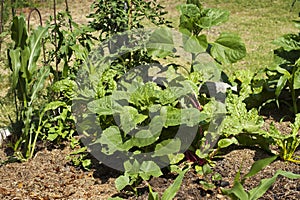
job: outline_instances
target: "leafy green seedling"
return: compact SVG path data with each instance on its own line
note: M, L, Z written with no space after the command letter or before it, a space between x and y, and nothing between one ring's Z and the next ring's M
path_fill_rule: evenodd
M279 170L277 171L272 178L263 179L257 187L249 191L249 192L244 189L243 185L246 179L252 177L276 159L277 159L277 156L274 156L267 158L256 161L252 166L250 170L245 176L241 178L240 175L240 169L237 173L234 182L234 184L233 188L229 189L222 189L223 194L230 196L233 199L254 200L258 199L259 198L264 195L264 194L271 186L276 180L276 179L279 175L284 176L291 179L298 179L300 178L300 174L293 174L295 173Z
M163 194L161 198L160 198L158 193L153 191L150 185L149 186L149 193L148 200L169 200L173 199L180 188L181 184L185 174L189 169L189 168L186 169L181 171L178 175L176 179L175 179L173 184L167 188L167 189Z
M276 144L280 149L280 153L279 154L280 158L284 160L285 161L289 161L297 163L300 163L299 156L297 158L299 159L294 159L294 154L297 148L300 144L300 138L298 133L300 128L300 115L299 112L296 116L294 124L291 124L291 126L292 130L290 134L283 134L277 129L273 123L270 126L270 132L266 134L274 140Z

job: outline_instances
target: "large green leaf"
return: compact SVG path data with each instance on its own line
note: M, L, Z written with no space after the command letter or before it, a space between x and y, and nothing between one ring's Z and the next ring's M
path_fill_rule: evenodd
M253 165L252 164L250 171L243 177L244 181L245 179L250 177L256 174L264 168L278 158L276 157L278 156L274 156L266 158L256 161Z
M218 39L213 43L212 42L211 52L210 52L213 57L218 61L224 64L228 64L236 62L241 59L245 57L246 53L246 49L244 44L239 36L235 34L227 33L222 33Z
M163 156L175 153L178 153L180 149L181 145L181 143L180 139L176 138L174 139L165 140L160 143L156 145L154 155L152 156Z
M149 40L146 45L147 50L149 55L151 56L155 56L161 58L163 58L172 54L173 54L174 49L174 45L172 32L171 29L167 28L158 28L160 29L156 29L151 35Z
M45 82L48 77L50 73L50 68L47 66L43 66L35 75L34 79L32 81L34 82L31 90L31 94L30 98L29 107L33 102L33 101L37 100L37 96L40 91L45 87Z
M163 175L159 166L153 161L145 161L141 164L140 169L140 175L143 180L149 180L151 176L158 177L162 175Z
M118 191L123 190L121 189L125 188L125 186L129 185L130 181L130 178L127 176L122 175L118 177L115 181L115 185Z
M19 83L19 73L21 68L20 55L20 50L19 48L14 50L9 50L9 55L11 64L12 74L12 87L14 90L17 86L18 81Z
M181 14L190 18L197 17L195 16L200 16L200 11L199 7L194 4L182 4L178 6L179 11L180 9Z
M112 115L114 112L113 108L113 104L111 96L106 96L99 99L89 102L87 106L88 106L89 111L90 111L99 115L99 116L106 115Z
M12 39L15 43L15 48L18 47L19 47L22 49L25 47L27 38L28 36L26 28L26 24L24 16L16 16L13 18L13 22L11 28L11 37Z
M31 74L35 72L36 70L36 63L40 54L42 45L41 42L42 39L47 32L48 31L48 27L41 27L39 26L38 28L33 31L33 32L30 36L29 40L30 54L28 62L28 70L30 73Z
M183 41L184 45L183 47L186 52L195 53L201 53L205 52L208 46L206 35L195 36L193 35L189 36L187 35L183 35Z
M283 47L284 50L289 51L296 50L300 50L300 36L297 34L287 34L280 37L273 41L274 44L279 46Z
M123 143L121 134L119 128L116 126L110 126L110 127L104 130L101 135L93 144L95 144L99 143L102 145L107 145L105 149L102 150L105 154L110 155L114 153L115 151L120 150L124 150L123 147Z
M144 147L152 144L158 140L162 130L164 122L163 118L160 116L156 116L151 120L150 124L143 129L139 131L134 135L133 135L131 139L127 140L124 144L124 147L128 149L132 147ZM149 128L147 129L146 129L147 127Z
M225 10L221 10L217 8L208 8L210 9L206 9L202 10L201 14L201 18L196 21L196 25L204 29L208 29L212 27L212 26L216 26L229 20L229 12Z
M148 116L139 113L138 110L133 107L129 106L124 106L121 112L120 113L120 121L122 129L125 133L126 134L128 133L132 130L136 128L138 124L142 123L144 120L148 118Z

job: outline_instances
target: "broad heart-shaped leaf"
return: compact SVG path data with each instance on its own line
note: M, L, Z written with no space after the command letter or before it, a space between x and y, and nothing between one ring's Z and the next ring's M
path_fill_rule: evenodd
M170 200L174 198L177 192L180 188L181 184L185 174L189 169L190 168L188 168L184 170L179 173L179 174L174 181L172 185L167 188L167 189L163 194L161 200Z
M291 179L298 179L300 178L300 174L293 174L295 173L279 170L278 170L272 178L265 179L261 180L260 184L255 188L249 191L249 199L251 200L255 200L261 197L270 187L276 180L276 179L278 176L279 175L284 176Z
M50 67L48 66L43 66L35 75L32 81L33 82L31 92L30 100L29 105L31 105L37 98L38 93L45 87L45 82L48 77L50 73Z
M236 62L246 56L246 51L245 44L244 44L239 36L235 34L227 33L222 33L218 39L213 43L211 44L212 46L210 50L211 55L219 62L224 64L228 64Z
M132 147L142 147L147 146L152 144L158 140L162 130L163 129L164 121L163 117L159 116L155 116L151 121L147 129L146 130L147 127L143 127L146 128L139 131L134 135L133 135L131 139L127 140L124 144L124 148L129 149Z
M116 126L110 126L110 127L104 130L101 135L93 144L91 145L100 143L102 145L108 145L105 147L107 148L102 150L105 154L110 155L114 153L115 151L120 150L124 150L123 147L123 143L121 133L118 127Z
M148 118L148 116L139 113L138 110L133 107L129 106L124 106L121 112L120 113L120 121L122 129L125 133L126 134L127 134L132 130L137 127L137 125L143 122L144 120Z
M287 34L281 37L280 37L273 41L274 44L282 47L285 51L300 50L300 35L296 34Z
M122 190L124 188L128 185L129 185L130 181L130 178L128 176L122 175L118 177L115 181L115 185L118 191Z
M172 139L165 140L160 143L156 145L154 155L152 156L163 156L175 153L178 153L180 149L181 145L181 143L180 139L176 138Z
M34 73L34 72L36 69L36 63L40 55L42 44L41 46L42 38L44 37L48 30L48 27L43 27L39 26L38 28L33 31L33 32L30 36L29 40L30 54L28 62L28 70L30 74Z
M140 167L140 172L139 174L143 180L149 180L151 176L155 177L159 177L159 176L163 175L159 166L153 161L143 161L143 162Z
M208 29L212 27L212 26L216 26L229 20L229 12L227 11L216 8L210 8L208 9L203 9L201 12L201 18L198 19L198 21L196 21L196 25L204 29Z
M26 24L24 16L16 16L13 18L13 22L11 28L11 37L12 39L15 43L15 48L18 47L20 47L22 50L26 44L27 37L28 37L27 33Z
M183 42L184 46L183 47L185 51L192 53L200 53L205 52L208 46L206 35L194 36L196 35L189 35L191 36L185 35L183 33Z
M172 32L171 29L167 28L158 28L160 29L156 29L150 36L150 38L146 45L146 46L148 53L149 56L155 56L160 58L164 58L172 54L173 54L174 49L174 45Z

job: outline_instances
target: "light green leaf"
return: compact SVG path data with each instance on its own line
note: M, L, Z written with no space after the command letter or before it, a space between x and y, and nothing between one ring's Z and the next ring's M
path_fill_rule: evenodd
M112 96L105 96L101 98L93 101L89 102L87 106L89 110L90 111L99 115L99 116L106 115L112 115L114 112L113 107L113 103L111 97Z
M139 114L138 110L130 106L124 106L120 114L120 119L122 130L127 134L132 130L136 128L138 124L142 123L144 120L148 118L148 116L147 115Z
M218 147L221 148L225 148L233 144L238 144L238 140L234 137L230 138L225 138L218 141Z
M287 82L289 78L289 76L283 75L284 76L280 76L279 80L278 80L275 92L276 97L278 98L281 93L281 92L284 88L285 87Z
M229 12L225 10L221 10L217 8L208 8L210 9L206 9L202 10L201 14L201 18L196 21L196 25L204 29L208 29L212 27L212 26L216 26L225 22L228 21L229 17Z
M126 176L122 175L118 177L115 181L115 185L118 191L120 191L128 185L129 185L130 180L128 176Z
M300 65L295 72L294 75L294 84L293 82L294 89L300 89ZM296 67L295 65L294 67ZM300 62L300 59L299 60Z
M41 42L42 38L44 37L48 30L48 27L41 27L39 26L38 28L34 30L29 39L30 55L28 61L28 70L30 74L34 73L35 70L36 72L36 63L40 54L41 48L42 47Z
M165 140L160 143L156 145L154 155L152 156L163 156L175 153L178 153L180 149L181 145L181 143L180 139L176 138L175 139L171 139Z
M244 44L239 36L235 34L226 33L222 33L218 39L213 43L210 45L212 45L211 50L211 55L218 61L224 64L228 64L233 63L245 57L246 53L246 49Z
M297 34L287 34L280 37L273 41L274 44L280 46L284 48L284 50L289 51L296 50L300 50L300 36Z
M298 179L300 178L300 174L295 174L291 172L281 171L283 170L278 170L272 178L266 179L261 180L260 185L255 188L249 191L249 195L251 200L255 200L261 197L271 186L276 180L276 179L278 176L279 175L284 176L291 179Z
M184 45L183 47L185 51L192 53L200 53L205 52L208 46L206 35L202 35L198 36L190 35L192 36L183 35L183 39Z
M148 42L146 45L147 51L148 49L148 54L151 56L162 58L163 58L172 54L174 49L174 45L172 33L171 29L167 28L160 28L158 29L157 29L152 33Z
M106 145L108 146L104 149L101 150L105 153L105 154L110 155L114 153L115 151L119 150L123 150L123 146L122 137L120 131L117 126L110 126L110 127L104 130L99 138L93 143L91 145L99 143L102 145Z
M243 178L244 180L256 174L271 163L278 158L276 157L278 156L274 156L266 158L265 158L257 161L252 165L250 170Z
M48 77L50 73L50 68L47 66L43 66L39 71L39 72L35 74L35 78L31 81L34 81L31 92L30 100L29 105L30 106L37 98L38 93L45 87L45 82Z
M232 194L236 195L234 196L241 200L249 200L249 196L248 194L243 187L241 183L237 182L234 182L234 185L232 189L222 189L223 194L225 194L231 196L232 196Z
M160 168L155 162L151 161L145 161L141 164L140 168L141 172L140 173L141 178L144 180L149 180L151 176L155 177L159 177L159 176L163 175Z

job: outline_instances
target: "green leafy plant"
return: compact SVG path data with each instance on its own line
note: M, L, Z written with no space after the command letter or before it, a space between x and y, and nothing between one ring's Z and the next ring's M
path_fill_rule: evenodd
M238 171L235 177L233 188L229 189L222 189L223 194L230 196L233 199L254 200L258 199L264 195L265 193L271 186L276 180L279 175L284 176L291 179L299 179L300 175L285 171L279 170L274 174L272 178L263 179L258 186L254 188L249 191L246 191L243 187L245 180L253 176L275 160L276 160L277 156L274 156L267 158L256 161L252 166L249 172L241 178L240 173L240 171Z
M267 137L261 129L264 123L262 116L259 116L256 108L252 108L251 110L247 111L246 105L243 101L244 97L240 96L229 91L226 99L227 115L222 124L222 134L221 138L218 142L218 148L223 148L227 147L232 144L239 144L249 146L253 146L258 145L265 150L270 152L269 146L273 141L271 137Z
M155 0L148 1L130 0L121 0L113 1L99 0L95 0L91 7L91 8L96 11L88 16L94 20L89 24L93 28L100 31L99 40L103 41L117 33L121 33L130 30L134 29L143 28L144 26L143 21L147 20L156 25L160 25L168 23L163 17L166 13L161 5Z
M39 67L37 64L41 49L41 40L46 35L48 28L39 27L28 36L24 17L20 16L14 17L11 29L11 37L14 42L14 48L8 50L9 66L12 72L11 78L12 80L12 89L14 92L14 97L16 109L16 120L13 125L13 129L16 137L16 141L14 145L14 149L16 152L22 149L22 153L21 157L27 159L32 157L35 149L35 146L38 135L35 131L36 127L35 126L34 114L38 111L38 105L42 99L39 96L45 87L47 79L50 73L50 68L47 66Z
M228 64L233 63L243 58L246 53L246 49L244 44L239 36L235 34L227 33L223 33L213 42L208 42L206 34L202 34L202 31L221 24L227 21L229 16L229 12L220 9L214 8L204 8L199 0L192 0L194 1L187 0L187 3L179 6L178 9L181 11L179 28L181 32L185 34L184 43L184 49L192 54L192 71L203 69L201 63L197 63L197 57L202 55L202 53L207 52L219 63L224 64ZM217 65L212 67L217 68Z
M169 200L174 198L177 192L180 188L181 184L185 174L189 169L190 168L185 168L187 169L182 170L178 175L171 186L168 187L164 193L163 193L161 198L160 198L158 193L153 191L150 185L148 183L149 189L149 193L148 200Z
M274 140L274 144L278 146L280 150L279 155L282 160L287 161L298 163L300 163L300 161L299 156L294 156L294 154L296 150L300 144L299 130L300 128L300 114L296 114L295 122L291 125L292 130L291 133L285 134L281 133L275 126L273 122L272 125L271 123L269 132L264 133L269 137L270 137ZM297 158L299 159L294 159Z
M298 113L297 97L299 93L300 85L300 38L299 34L287 34L280 37L273 42L276 45L280 47L274 51L275 59L274 57L275 64L267 68L268 81L269 87L275 88L275 92L277 103L281 100L283 101L291 107L294 114ZM287 95L291 97L292 105L290 105L289 101L283 98L280 98L280 95L285 91L287 91ZM295 21L297 27L299 27L299 21Z

